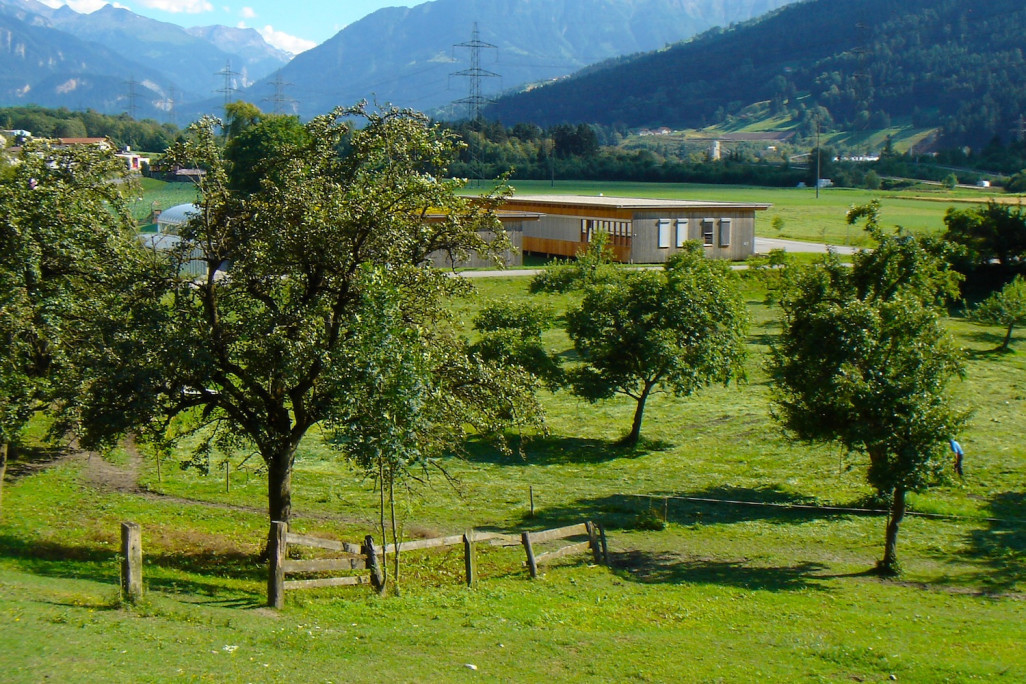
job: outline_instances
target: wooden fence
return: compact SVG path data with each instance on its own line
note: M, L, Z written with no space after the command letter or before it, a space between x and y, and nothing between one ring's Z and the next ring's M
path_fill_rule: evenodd
M288 532L287 523L274 522L271 528L269 595L271 604L280 607L286 590L342 586L369 585L380 591L384 583L381 565L390 554L462 545L464 550L465 579L467 586L473 586L477 578L475 544L487 543L491 546L524 546L531 578L537 578L537 565L580 552L591 551L597 563L605 563L608 556L604 532L601 527L590 522L539 532L524 532L521 536L478 532L470 530L461 535L402 542L398 544L377 545L369 534L361 545ZM291 560L287 551L290 545L312 547L335 552L332 557L306 560ZM534 549L538 545L579 536L588 537L581 541L536 555ZM308 579L284 579L298 574L337 573L362 570L364 573Z
M604 529L600 526L590 522L537 532L523 532L521 538L527 557L526 563L532 578L537 578L538 565L571 555L588 551L592 552L595 562L599 564L608 564L608 551ZM535 546L547 542L582 536L586 536L587 540L570 544L535 555Z

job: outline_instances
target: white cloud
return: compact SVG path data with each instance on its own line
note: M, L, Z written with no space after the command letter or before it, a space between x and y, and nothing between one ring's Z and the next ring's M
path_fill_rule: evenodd
M263 28L258 30L262 37L271 45L293 55L299 54L316 46L316 42L297 37L274 29L271 25L267 25Z
M257 14L253 8L247 6L242 8L240 12L240 16L244 19L251 19L256 18Z
M139 0L140 4L150 8L165 11L171 13L184 13L193 14L213 11L215 7L207 0Z

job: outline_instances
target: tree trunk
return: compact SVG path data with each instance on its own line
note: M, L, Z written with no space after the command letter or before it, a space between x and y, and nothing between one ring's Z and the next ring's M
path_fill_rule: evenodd
M291 515L291 477L295 447L290 447L268 458L268 509L272 535L275 522L288 523ZM283 555L276 553L268 553L268 607L279 608L283 605L281 584L277 579L282 573L280 565L284 560ZM268 551L275 547L275 540L268 536Z
M1008 325L1005 337L1001 346L999 350L1004 351L1008 350L1012 337L1014 323Z
M637 444L640 438L640 434L642 425L645 406L653 385L646 383L642 393L637 400L637 404L633 419L631 431L620 443L625 446L633 446Z
M0 444L0 516L2 516L3 508L3 490L4 480L6 473L7 464L9 449L9 443Z
M883 559L878 563L877 568L880 575L893 576L900 574L900 568L896 554L897 535L906 510L905 489L898 487L894 490L892 503L886 530L885 551Z

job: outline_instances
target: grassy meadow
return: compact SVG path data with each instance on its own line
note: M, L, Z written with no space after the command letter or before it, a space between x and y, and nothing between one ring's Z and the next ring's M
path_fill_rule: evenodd
M0 521L0 620L4 624L3 679L10 682L68 681L697 681L1020 681L1026 677L1026 416L1026 352L994 354L1001 332L951 317L948 325L968 352L968 375L951 390L975 411L972 427L959 437L966 450L966 476L911 498L917 516L907 518L898 541L904 576L885 581L866 573L883 552L884 517L823 507L873 508L862 458L788 441L770 420L764 356L778 329L776 311L755 282L745 283L753 320L748 382L739 386L714 387L685 400L659 395L649 402L641 446L626 452L614 444L628 430L633 404L619 399L591 406L563 394L543 394L548 432L522 442L522 454L505 455L487 443L472 444L467 458L444 462L456 485L437 474L406 496L399 512L407 538L455 534L469 528L513 533L593 519L606 524L612 567L597 566L578 556L547 567L538 581L529 580L520 549L480 548L478 587L462 587L462 550L405 554L399 596L379 597L362 587L290 593L280 614L263 609L265 572L257 558L267 529L264 480L256 457L232 453L226 469L216 456L208 477L138 452L130 445L109 456L70 454L44 447L37 431L10 468ZM294 530L353 541L376 534L377 507L372 483L310 438L297 457ZM142 525L147 595L141 604L126 608L118 602L118 524L129 519ZM528 297L526 277L477 280L479 293L456 307L468 320L485 299ZM554 350L568 351L566 335L554 330L545 339ZM567 306L566 296L545 296L557 311Z
M769 203L772 207L756 216L756 233L761 237L776 237L844 245L869 246L869 242L859 226L847 226L844 213L853 205L861 205L878 198L882 203L881 220L884 226L900 226L916 232L939 233L944 231L943 215L950 206L963 207L992 198L1008 199L1008 195L992 189L974 189L960 188L950 191L939 186L925 185L902 191L874 191L850 188L822 188L818 200L814 188L774 188L739 186L657 183L618 183L574 181L513 181L517 194L552 194L597 195L675 199ZM772 225L777 217L783 223L778 231Z

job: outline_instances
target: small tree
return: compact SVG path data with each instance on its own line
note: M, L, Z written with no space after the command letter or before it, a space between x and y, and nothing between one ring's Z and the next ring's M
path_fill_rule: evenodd
M1026 260L1026 208L990 201L986 205L963 209L948 208L943 220L947 227L944 238L966 248L977 263L984 264L996 258L1004 267Z
M1006 334L998 350L1007 351L1011 343L1014 327L1026 323L1026 279L1018 275L999 291L992 294L980 303L970 314L972 320L984 324L1002 326L1006 328Z
M712 382L726 382L744 376L748 315L732 273L726 263L707 259L699 242L688 242L683 250L670 258L662 273L616 269L614 279L586 285L581 305L567 312L567 331L584 363L567 373L573 392L591 402L622 394L636 401L632 427L622 443L629 446L639 442L646 401L652 392L667 389L677 396L688 396Z
M802 268L790 278L781 304L784 315L782 338L771 354L774 415L789 432L803 440L839 443L849 450L869 455L867 479L880 495L891 499L883 559L876 566L883 575L899 572L896 548L898 531L906 510L906 492L924 489L937 481L950 438L965 422L967 414L952 407L946 384L963 372L963 355L941 324L938 302L953 294L958 279L942 259L909 234L884 235L877 224L877 203L850 211L849 222L866 216L869 230L880 241L876 250L856 254L850 269L831 254L821 266Z

